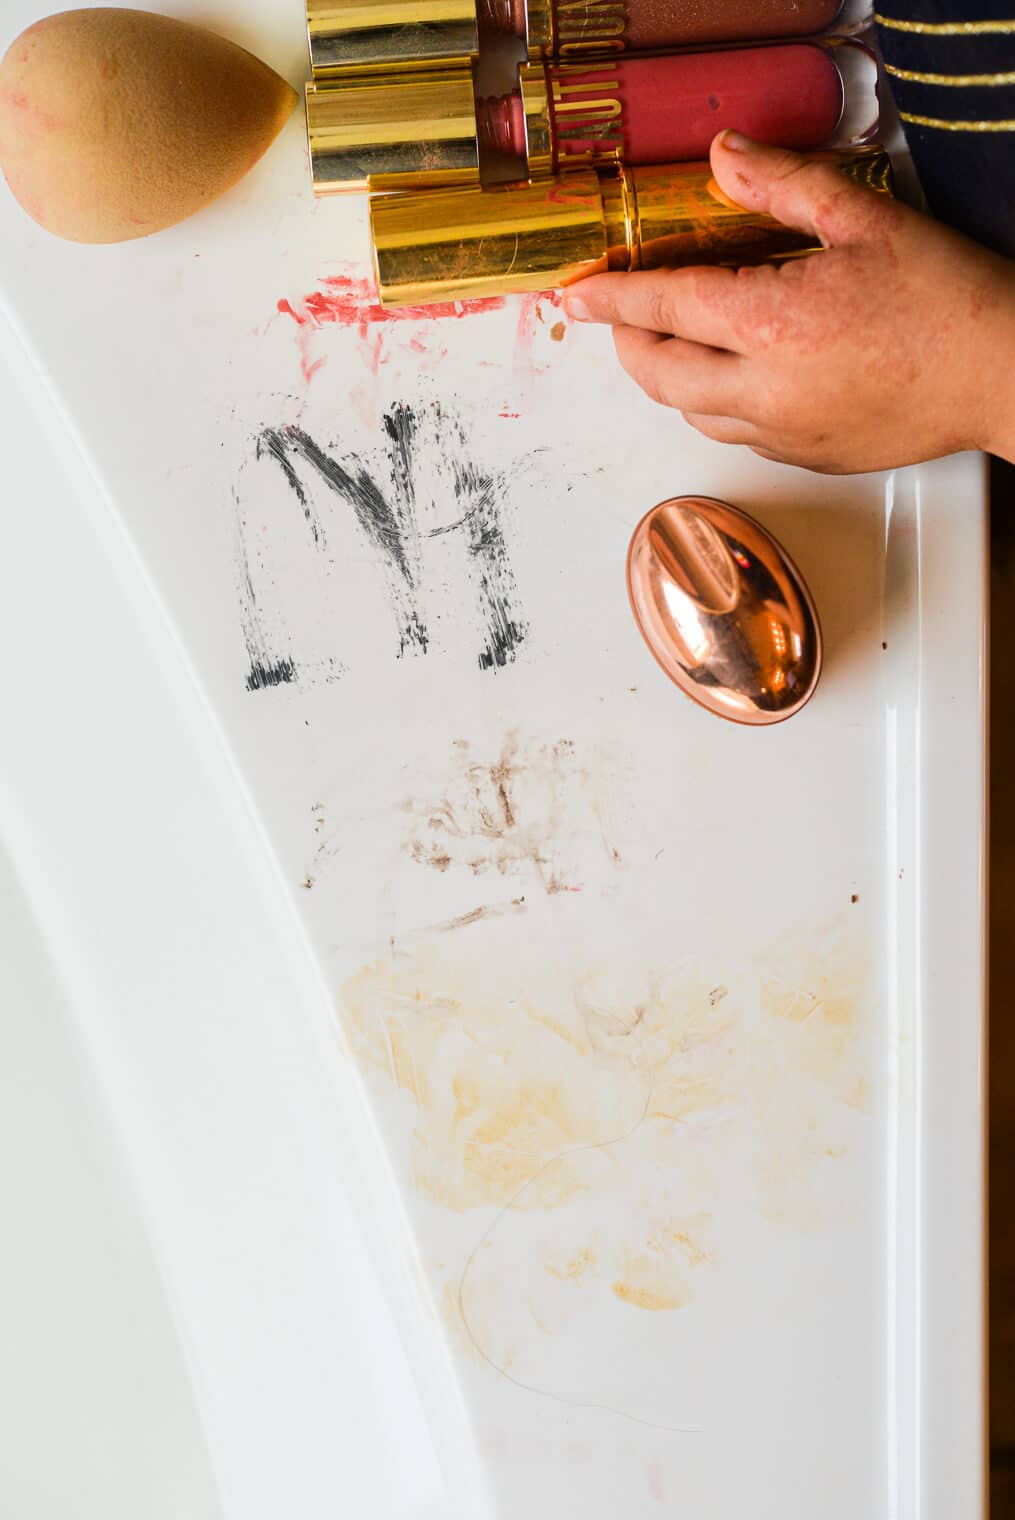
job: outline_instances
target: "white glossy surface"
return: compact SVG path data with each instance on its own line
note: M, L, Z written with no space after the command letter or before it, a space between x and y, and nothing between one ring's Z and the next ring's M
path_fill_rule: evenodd
M4 487L20 505L0 517L0 617L7 648L1 827L91 1070L131 1181L124 1207L152 1251L190 1383L165 1342L164 1373L198 1452L203 1431L226 1520L330 1516L691 1516L925 1520L977 1514L981 1499L982 955L984 489L981 462L966 457L885 478L822 480L706 443L620 385L604 334L552 331L560 313L525 302L461 322L299 327L276 303L300 304L322 276L363 272L363 208L309 203L299 122L237 193L164 237L115 249L76 249L45 239L0 197L0 297L20 338L4 342ZM725 727L674 694L639 643L622 590L626 538L647 505L682 490L729 498L775 531L808 578L823 620L829 664L814 703L794 721L762 734ZM255 438L288 424L370 471L399 403L421 416L413 480L425 530L418 590L431 646L400 659L382 560L342 502L306 470L307 516ZM527 634L503 670L478 668L477 588L457 533L449 459L512 476L501 521ZM298 80L304 67L298 26L268 1L222 12L220 25ZM245 553L275 658L293 658L297 680L250 692L241 581ZM494 838L477 807L498 808L492 765L507 753L518 818ZM432 399L460 420L465 440L433 423ZM3 18L13 32L38 12L22 0Z
M363 1150L357 1098L327 1036L328 1000L232 769L160 615L112 522L88 511L92 488L80 469L64 474L60 439L40 437L23 398L34 386L28 371L2 387L16 457L7 456L0 564L0 626L10 646L25 651L6 687L4 759L0 768L0 835L9 854L5 956L15 990L62 981L63 1000L43 993L5 1002L5 1014L29 1025L8 1031L4 1043L35 1070L37 1085L26 1086L12 1067L5 1125L13 1204L50 1182L53 1231L66 1257L56 1261L44 1235L25 1232L5 1266L6 1316L24 1325L0 1371L0 1397L32 1430L0 1465L0 1507L19 1513L25 1495L78 1490L97 1466L96 1498L108 1516L217 1513L201 1465L208 1442L225 1515L326 1514L332 1492L354 1493L377 1516L448 1514L431 1440L388 1304L411 1291L387 1256L382 1222L369 1262L363 1236L389 1185L377 1158ZM28 1344L31 1323L50 1318L50 1273L70 1299L64 1314L85 1319L80 1334L108 1342L106 1364L77 1363L43 1413L25 1397L42 1370ZM426 1329L412 1321L403 1332L434 1414L429 1425L460 1449L454 1395ZM141 1329L112 1318L108 1284L89 1284L88 1260L106 1250L125 1280L116 1300L151 1321ZM30 1148L48 1105L85 1129L73 1161L55 1130L50 1160ZM83 1192L77 1173L88 1148L107 1158L108 1181ZM152 1396L126 1408L122 1384L141 1359ZM104 1450L83 1449L90 1420L104 1421ZM115 1455L143 1430L149 1452ZM66 629L73 627L81 658L65 658ZM91 1375L96 1389L91 1411L79 1409ZM54 1502L38 1515L79 1514ZM469 1493L467 1449L456 1464ZM81 1249L74 1239L100 1215Z
M73 1515L81 1520L108 1520L143 1513L157 1520L186 1515L194 1520L218 1520L221 1515L204 1440L165 1294L136 1200L91 1071L67 993L57 980L51 955L12 863L4 853L0 857L0 1191L3 1200L4 1248L0 1277L0 1332L6 1369L0 1380L0 1498L5 1512L27 1520Z

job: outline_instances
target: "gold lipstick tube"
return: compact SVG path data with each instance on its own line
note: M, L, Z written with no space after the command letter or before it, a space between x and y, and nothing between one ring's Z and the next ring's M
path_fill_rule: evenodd
M335 77L349 72L427 68L478 57L479 42L476 0L307 0L307 26L312 74L316 78Z
M370 200L370 217L378 290L382 306L414 305L560 287L596 272L671 267L695 263L745 266L814 252L820 245L814 237L786 227L767 215L745 210L724 198L705 163L689 164L579 171L547 180L501 187L408 193ZM880 193L892 194L890 159L876 146L813 156L837 165L853 182Z
M421 71L394 77L373 75L343 79L340 85L306 85L307 126L313 187L317 195L362 191L381 192L413 188L423 184L437 187L479 185L480 163L474 83L471 66L460 64L443 69Z

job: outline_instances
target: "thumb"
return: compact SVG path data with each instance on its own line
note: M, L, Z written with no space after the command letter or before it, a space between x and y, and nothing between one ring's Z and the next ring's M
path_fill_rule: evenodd
M885 204L882 197L847 180L832 160L806 157L789 150L759 144L734 131L726 130L714 138L711 149L711 168L721 191L731 200L747 210L766 212L787 226L815 235L825 247L841 245L870 234L872 216L876 216Z

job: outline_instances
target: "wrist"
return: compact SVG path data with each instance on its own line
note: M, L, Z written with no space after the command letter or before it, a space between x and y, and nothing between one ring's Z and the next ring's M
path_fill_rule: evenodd
M1008 277L999 308L994 310L980 335L980 383L983 388L981 435L975 441L975 446L986 452L1015 463L1015 278Z

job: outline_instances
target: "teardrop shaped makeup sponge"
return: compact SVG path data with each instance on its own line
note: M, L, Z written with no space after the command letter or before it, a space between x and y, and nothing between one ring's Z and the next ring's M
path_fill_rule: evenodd
M228 190L258 161L289 117L297 97L287 82L247 51L204 29L160 15L134 10L92 8L58 13L31 26L15 40L0 63L0 166L15 197L35 221L60 237L84 243L108 243L141 237L183 220Z

